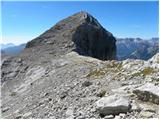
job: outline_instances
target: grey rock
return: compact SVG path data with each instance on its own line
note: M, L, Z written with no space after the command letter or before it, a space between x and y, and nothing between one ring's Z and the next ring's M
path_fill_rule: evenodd
M143 118L154 118L154 113L152 112L146 111L142 111L141 113L140 111L140 116Z
M133 93L137 95L138 99L142 100L143 101L149 101L154 103L159 104L159 90L158 86L153 85L155 84L149 83L147 83L143 85L134 90L133 89Z
M55 116L51 116L48 118L52 119L56 119L56 117Z
M22 115L20 114L18 115L17 116L16 114L15 119L21 119L22 117Z
M27 118L31 116L32 114L32 112L28 112L24 114L23 117L23 118Z
M88 81L86 81L82 83L82 87L86 87L92 85L92 82Z
M116 115L120 113L125 113L129 111L131 107L130 105L130 101L128 99L121 96L114 94L116 95L107 96L109 97L104 97L99 100L96 102L97 107L97 111L98 110L100 114L105 115Z
M134 99L131 104L131 111L141 111L141 109L138 103L138 101L137 103Z
M114 119L121 119L121 116L117 115L116 115Z
M143 111L147 111L156 113L156 110L158 113L158 108L154 106L158 106L159 105L152 103L154 104L149 103L148 105L147 102L141 102L138 104L142 112Z
M103 118L106 119L112 119L116 116L112 115L107 115Z
M124 118L126 115L127 114L121 113L118 115L122 118Z
M9 110L11 108L7 107L4 107L6 108L2 108L2 112L5 112Z
M66 92L62 92L60 95L60 98L63 99L68 95L67 91L64 91Z
M68 118L74 118L74 109L70 107L69 107L66 112L67 119Z

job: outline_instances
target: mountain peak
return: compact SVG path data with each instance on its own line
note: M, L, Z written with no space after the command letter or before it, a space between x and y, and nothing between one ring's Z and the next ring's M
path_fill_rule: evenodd
M89 13L85 11L81 11L74 14L76 14L83 15L81 16L85 15L83 16L88 15L89 15Z
M49 45L51 50L55 52L58 55L67 53L71 51L75 51L80 54L82 55L89 56L100 59L105 60L111 59L115 59L116 51L116 46L115 44L116 40L112 34L103 28L97 20L93 16L88 13L84 11L83 11L76 13L62 20L48 30L38 37L28 43L27 42L26 48L29 48L39 46L43 46L43 48L48 50L42 50L44 51L48 51Z
M84 19L85 19L89 16L92 17L94 16L91 16L88 12L84 11L79 11L81 12L78 12L72 15L73 16L78 17L78 16Z
M79 12L74 14L73 17L78 18L79 18L80 21L84 21L83 20L86 22L99 27L102 27L100 24L92 15L85 11L81 11Z

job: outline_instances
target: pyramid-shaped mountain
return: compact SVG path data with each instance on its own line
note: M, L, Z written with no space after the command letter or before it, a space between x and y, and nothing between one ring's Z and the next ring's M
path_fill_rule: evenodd
M42 49L46 48L50 48L53 49L54 53L63 54L67 53L71 51L75 51L79 53L81 55L89 56L103 60L108 60L115 59L116 53L116 46L115 44L116 40L111 33L104 29L96 19L88 13L83 11L75 14L65 19L61 20L61 21L38 37L27 43L26 48L33 48L34 46L35 50L37 46L42 46Z

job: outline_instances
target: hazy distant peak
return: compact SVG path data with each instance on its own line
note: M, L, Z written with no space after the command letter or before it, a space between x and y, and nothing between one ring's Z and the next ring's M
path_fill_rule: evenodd
M3 44L0 44L0 48L3 49L10 47L16 46L12 43L9 43L5 44L1 43Z

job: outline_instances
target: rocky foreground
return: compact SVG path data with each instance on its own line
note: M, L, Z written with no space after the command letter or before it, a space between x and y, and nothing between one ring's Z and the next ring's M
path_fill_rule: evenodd
M27 66L22 58L16 58L10 69L5 73L8 81L2 81L2 117L5 118L158 118L159 97L158 84L159 86L158 71L158 54L148 61L136 60L114 61L103 61L89 57L79 56L76 52L72 52L63 56L53 59L51 59L46 62L38 63L31 66ZM11 61L10 62L8 58L3 64L8 65ZM8 80L12 78L16 75L15 79Z

